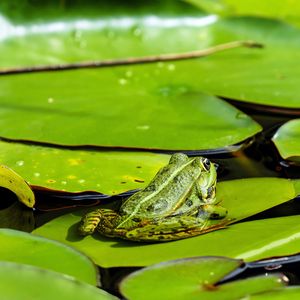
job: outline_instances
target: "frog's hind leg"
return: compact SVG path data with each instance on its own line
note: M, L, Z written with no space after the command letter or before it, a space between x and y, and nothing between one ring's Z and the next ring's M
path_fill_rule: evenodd
M106 235L105 232L107 231L108 233L112 231L113 229L113 224L115 219L119 217L119 215L114 211L110 209L96 209L86 214L81 220L81 221L80 225L78 229L80 234L84 236L92 234L96 229Z
M182 239L202 234L211 231L223 228L233 220L226 220L216 223L206 219L202 219L198 217L188 216L176 216L165 219L162 223L161 221L155 222L150 222L146 225L134 229L127 232L122 238L138 241L153 242L160 242L176 240Z

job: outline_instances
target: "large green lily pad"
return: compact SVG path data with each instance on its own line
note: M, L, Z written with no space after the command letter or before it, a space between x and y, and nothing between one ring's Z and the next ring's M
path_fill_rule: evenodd
M121 282L120 289L123 295L128 299L134 300L137 299L197 299L221 299L226 300L243 299L251 295L274 290L284 287L284 281L280 275L254 277L215 286L215 284L228 274L235 270L243 261L234 260L222 257L196 257L189 259L185 259L157 264L132 273Z
M280 127L274 135L272 139L281 156L285 159L298 162L300 161L300 119L294 119L287 122Z
M71 245L89 256L99 265L104 267L125 266L142 266L173 259L202 255L224 255L251 259L261 258L268 254L278 255L282 252L292 253L297 252L297 243L290 243L288 237L296 233L299 226L294 217L282 219L264 220L231 225L225 229L203 235L174 242L151 244L123 241L111 238L104 238L97 234L83 238L77 234L78 223L86 210L64 215L55 219L34 231L34 233L43 236ZM229 213L228 218L239 220L284 202L294 197L295 193L293 185L289 180L274 178L255 178L227 181L217 184L217 195L222 201L222 205L228 209ZM279 237L285 240L281 243L275 243ZM287 248L283 248L287 244Z
M205 15L194 8L177 0L166 3L156 2L150 6L143 3L137 3L133 10L130 6L100 3L97 10L88 2L77 4L65 2L64 6L58 6L52 2L42 7L28 4L9 10L11 4L2 5L3 16L1 20L4 27L8 29L2 37L0 48L1 57L6 57L0 62L3 67L46 64L57 64L68 62L81 61L186 51L204 48L220 43L235 40L253 39L266 45L265 49L237 49L203 59L182 62L118 68L109 71L99 70L64 72L59 74L25 75L17 79L13 75L1 80L0 105L8 110L28 112L34 116L36 139L41 126L51 133L57 125L61 133L67 123L59 124L51 122L53 115L65 113L69 117L78 118L78 110L74 107L83 101L87 104L81 107L82 111L89 106L94 109L103 117L102 121L109 119L113 115L98 112L103 106L97 103L101 101L125 101L135 99L134 104L143 103L143 109L138 105L133 108L136 122L143 113L145 120L156 107L149 99L157 99L161 103L171 99L180 89L195 92L203 91L229 98L254 103L295 108L299 107L299 69L295 63L299 58L299 30L277 21L252 18L235 18L223 20L211 15ZM23 120L26 126L18 126L24 134L21 138L33 138L26 135L26 128L33 126L33 119L28 117ZM17 137L17 132L6 126L1 129L1 134L10 137ZM7 110L1 119L6 125L13 121ZM86 133L93 129L91 121L85 123ZM120 120L115 120L114 127L120 128ZM145 129L148 124L137 124ZM82 114L77 123L85 119ZM79 134L74 129L72 135ZM71 103L65 112L67 103ZM36 114L48 115L43 117Z
M99 70L63 73L64 75L57 73L10 77L2 78L0 84L0 102L2 109L1 128L0 135L8 138L71 145L94 145L111 147L116 146L135 148L182 150L198 150L220 148L240 142L260 131L261 127L247 116L227 103L214 97L191 91L183 85L177 85L159 90L148 92L140 84L134 83L122 84L123 80L114 70ZM14 89L14 98L10 93ZM7 87L1 89L2 84Z
M31 265L69 275L78 279L78 280L86 282L93 285L97 285L98 276L96 268L92 262L84 255L72 248L61 243L20 231L9 229L0 229L0 240L1 244L0 253L0 260Z
M91 151L63 149L55 148L26 145L15 143L0 142L0 163L10 166L14 170L24 178L30 184L56 190L64 190L69 192L88 191L97 191L102 193L111 195L134 189L141 188L152 179L158 170L168 162L169 155L157 154L142 152L100 151Z
M85 283L75 280L73 277L64 275L51 271L32 266L7 262L0 262L0 298L8 300L14 300L18 299L27 300L37 300L41 299L46 300L60 299L69 300L84 300L88 299L93 300L117 300L117 298L100 289Z

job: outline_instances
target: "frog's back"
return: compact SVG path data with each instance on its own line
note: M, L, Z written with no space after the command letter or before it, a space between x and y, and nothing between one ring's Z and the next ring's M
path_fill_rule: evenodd
M160 170L155 177L146 188L127 199L123 204L120 210L121 215L133 215L141 218L146 216L152 218L170 214L181 201L190 191L195 181L200 176L201 170L200 168L196 167L197 161L192 161L184 154L177 154L172 156L168 165Z

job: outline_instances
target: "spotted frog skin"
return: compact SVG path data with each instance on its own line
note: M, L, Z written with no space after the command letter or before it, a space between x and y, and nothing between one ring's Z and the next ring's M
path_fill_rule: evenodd
M130 240L141 241L165 241L176 240L193 236L224 226L221 221L216 225L208 226L208 221L212 219L223 219L227 214L227 210L219 205L216 196L216 182L217 176L215 165L206 158L202 157L189 158L185 154L177 153L172 155L168 164L159 171L147 187L128 198L123 202L118 212L110 209L98 209L89 213L82 218L79 230L80 235L87 235L91 234L96 230L102 235L110 237L117 237Z

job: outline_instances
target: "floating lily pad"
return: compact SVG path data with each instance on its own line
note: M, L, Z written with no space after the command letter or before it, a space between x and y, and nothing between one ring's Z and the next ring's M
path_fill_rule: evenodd
M98 71L66 72L62 78L60 73L42 74L29 76L3 77L0 83L0 102L2 113L0 135L12 139L31 140L56 144L73 145L94 145L98 146L174 150L199 150L220 148L232 145L242 141L260 131L261 127L249 117L225 102L212 96L202 94L198 92L187 91L184 85L172 87L162 87L160 91L145 91L141 84L131 83L123 85L120 77L112 68ZM9 95L13 88L15 96ZM1 84L7 87L1 90ZM15 94L20 91L19 95Z
M286 159L293 161L300 162L300 119L295 119L287 122L280 127L275 134L272 139L281 156Z
M283 289L280 289L276 291L254 295L249 296L248 300L287 300L285 299L294 300L298 300L300 297L300 287L298 286L290 286L292 287L287 287Z
M167 4L159 2L153 4L151 8L143 3L136 3L134 9L130 6L101 3L96 11L90 3L78 5L67 3L63 8L56 2L43 7L27 4L18 7L16 14L8 13L9 9L2 9L4 13L1 19L2 26L8 29L1 36L0 55L5 58L0 62L3 67L48 64L54 65L69 62L103 59L187 51L206 48L216 44L236 40L252 39L264 44L266 49L237 49L203 59L181 62L111 69L109 71L99 70L64 72L59 74L25 75L17 79L13 75L1 80L0 105L6 111L1 117L3 124L0 135L17 138L19 133L8 126L12 123L23 122L19 126L21 138L34 138L27 135L27 127L35 127L35 138L51 139L56 126L59 133L65 137L64 143L68 143L69 135L74 136L75 143L81 143L79 134L82 130L89 136L95 135L93 143L100 138L99 119L97 124L95 120L100 115L102 122L112 120L112 113L98 112L104 106L98 102L110 101L116 104L130 99L136 106L128 107L127 114L133 113L137 124L130 120L134 128L138 127L142 132L137 131L139 137L147 127L150 119L151 111L156 112L155 98L161 105L169 100L174 101L171 96L179 90L186 90L193 92L203 91L228 98L254 103L293 108L299 108L299 86L300 70L294 62L300 59L299 48L299 30L280 22L255 18L235 18L223 20L211 15L203 15L199 10L181 2L172 1ZM53 115L76 119L82 126L86 116L78 114L88 108L95 111L91 120L85 122L84 127L89 129L68 131L65 121L60 125L52 119ZM125 125L129 125L123 117L114 120L113 130L121 130L120 121ZM17 118L18 113L22 113L23 119ZM173 116L170 109L166 116ZM115 117L121 110L114 110ZM186 101L187 96L181 101Z
M169 155L147 153L147 152L91 151L60 149L55 148L26 145L15 143L0 142L0 162L10 166L32 185L40 186L55 190L64 190L69 192L86 191L97 191L106 194L116 194L133 189L141 188L154 177L157 171L167 163L169 159Z
M299 230L298 220L293 217L282 219L264 220L231 225L225 229L203 235L174 242L150 244L125 241L117 239L103 237L97 234L83 238L78 235L78 223L86 210L67 214L55 219L34 231L36 234L60 241L78 249L92 258L95 263L104 267L127 266L142 266L173 259L202 255L224 255L251 259L262 258L270 254L278 255L282 253L289 254L297 252L300 244L290 242L289 237ZM227 181L217 184L217 196L222 200L221 204L228 209L230 217L236 221L247 217L294 198L295 194L293 185L289 180L274 178L256 178ZM275 243L279 239L284 239L283 243Z
M7 261L31 265L69 275L83 281L93 285L97 285L98 274L95 266L88 258L74 249L63 244L40 237L19 231L8 229L0 229L0 241L1 245L0 252L0 257L2 261ZM2 294L1 298L7 299ZM2 270L2 265L0 269Z
M204 9L212 13L216 13L227 16L231 15L238 16L242 15L247 16L252 15L256 16L273 18L280 19L290 22L294 24L300 25L300 6L298 2L293 0L288 0L284 1L278 0L272 0L271 6L269 1L254 0L246 0L242 1L236 0L188 0L188 2L195 4Z
M292 181L294 185L296 195L299 196L300 194L300 179L293 179Z
M0 296L2 299L11 300L19 299L26 300L36 300L40 299L47 300L60 299L69 300L87 300L85 299L94 300L116 300L118 299L102 290L88 284L75 280L73 277L64 275L58 273L43 269L27 265L19 264L8 262L0 262Z
M225 276L233 271L242 263L241 261L218 257L200 257L198 258L186 259L171 261L151 266L135 272L131 274L122 281L120 287L121 292L126 298L134 300L137 299L218 299L228 300L241 299L250 295L274 290L284 286L284 279L279 275L254 277L236 281L216 286L214 285Z

